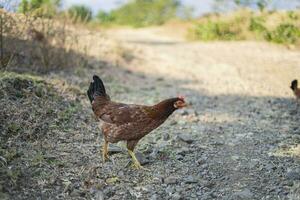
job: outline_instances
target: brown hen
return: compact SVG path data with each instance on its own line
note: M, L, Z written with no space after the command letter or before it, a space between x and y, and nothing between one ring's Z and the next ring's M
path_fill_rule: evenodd
M107 95L103 82L99 77L94 75L93 79L87 92L90 101L95 115L105 123L102 126L102 132L104 136L104 142L102 154L104 162L108 157L108 143L115 143L121 141L127 141L127 148L130 155L136 168L143 168L133 152L135 147L139 140L156 128L160 126L175 110L187 106L183 97L179 97L167 99L155 105L151 106L127 104L119 103L111 101L109 95Z

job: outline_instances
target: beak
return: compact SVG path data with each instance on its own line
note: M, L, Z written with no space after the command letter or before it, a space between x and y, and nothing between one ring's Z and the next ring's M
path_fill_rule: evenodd
M190 105L186 103L184 103L180 105L181 108L186 107L190 107Z

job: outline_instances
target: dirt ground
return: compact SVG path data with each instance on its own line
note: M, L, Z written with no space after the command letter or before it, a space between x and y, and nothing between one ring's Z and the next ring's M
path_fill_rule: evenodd
M71 72L54 72L45 78L49 81L55 79L64 80L71 86L79 89L78 100L82 106L72 117L73 128L69 126L44 143L44 151L51 151L51 159L55 158L61 161L47 167L48 178L36 182L31 186L24 186L11 192L7 197L35 199L158 199L300 199L300 111L289 88L291 80L300 77L300 51L290 50L284 47L266 43L249 41L233 42L188 42L181 38L169 35L159 27L145 29L115 29L106 31L106 37L116 42L116 51L123 59L122 63L112 58L112 63L104 65L96 61L90 62L90 67ZM98 123L94 118L87 98L84 93L94 73L103 78L112 99L128 103L153 104L165 98L181 95L185 96L190 105L187 109L178 111L170 117L167 122L140 141L136 150L142 162L150 171L137 171L130 167L130 160L124 144L120 143L111 147L111 160L103 164L100 152L102 137L98 127Z

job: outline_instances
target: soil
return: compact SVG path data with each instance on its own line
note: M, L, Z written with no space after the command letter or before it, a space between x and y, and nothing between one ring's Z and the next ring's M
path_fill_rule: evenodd
M44 137L25 139L16 135L6 141L18 142L23 145L2 144L1 165L12 173L6 172L5 181L0 184L0 197L11 199L238 199L300 199L300 111L289 87L291 80L300 77L300 52L271 44L251 41L231 42L189 42L175 36L170 36L161 28L145 28L143 29L117 29L105 31L108 39L113 41L120 59L111 58L105 62L93 59L89 63L89 67L57 72L40 76L57 96L53 101L62 105L55 110L47 129L42 129ZM124 144L119 143L110 147L110 160L103 164L101 156L102 135L98 127L99 123L93 116L92 111L85 93L93 74L101 76L112 99L126 103L146 104L150 105L166 98L183 95L190 106L173 114L164 124L141 140L137 146L136 152L141 162L149 171L133 169ZM64 125L51 126L56 117ZM6 95L1 102L16 101ZM37 98L38 106L43 109L43 100ZM29 149L35 149L29 156ZM56 106L48 103L49 108ZM11 154L13 146L15 153ZM44 124L40 121L35 123Z

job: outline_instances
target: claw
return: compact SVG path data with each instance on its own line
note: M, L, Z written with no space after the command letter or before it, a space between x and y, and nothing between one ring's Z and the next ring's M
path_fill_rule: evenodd
M139 164L141 163L133 163L133 167L136 169L140 170L151 171L149 169L144 167Z
M136 157L133 151L129 150L128 151L128 152L132 158L133 162L133 167L137 169L145 170L146 171L150 171L150 170L142 166Z

